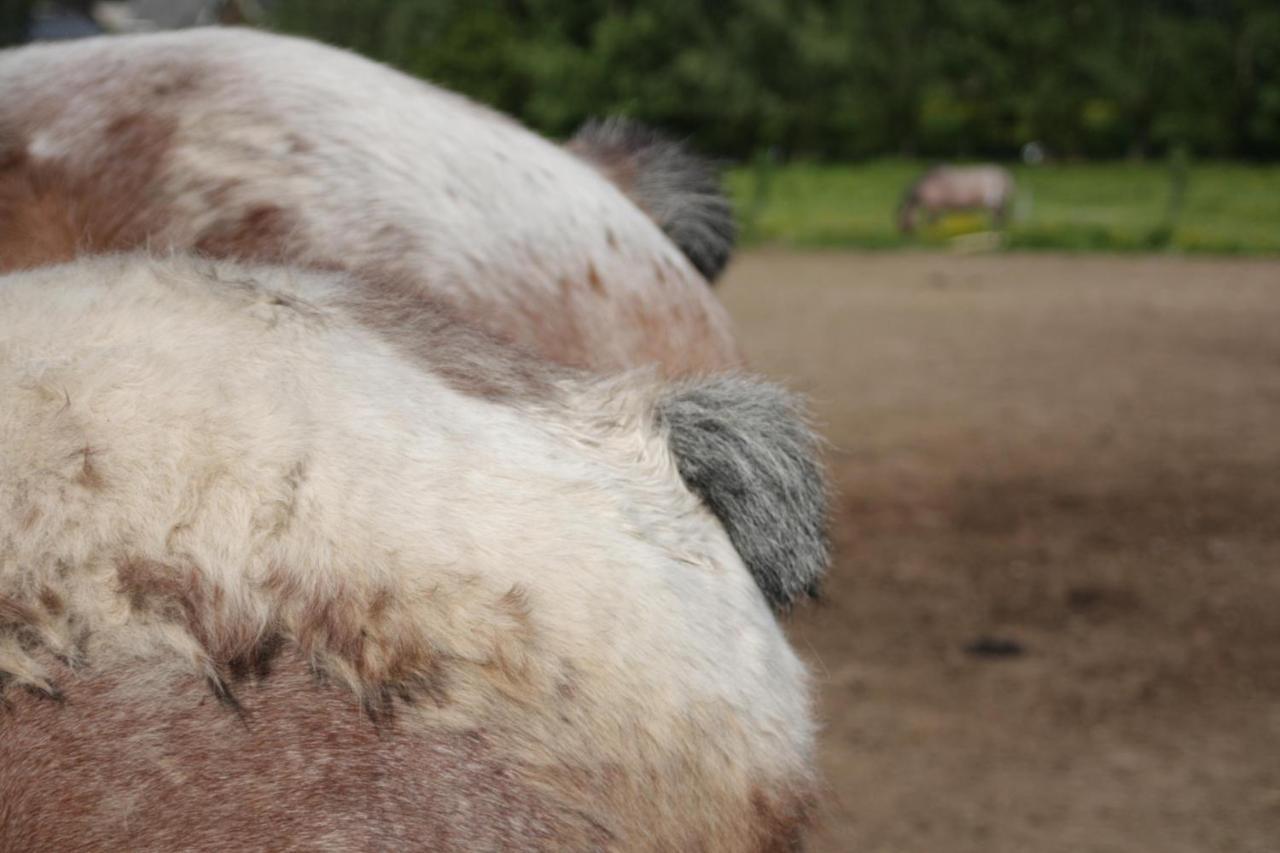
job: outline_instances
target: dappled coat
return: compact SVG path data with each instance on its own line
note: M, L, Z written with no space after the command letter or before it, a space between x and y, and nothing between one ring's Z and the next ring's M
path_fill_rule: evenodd
M183 32L101 38L0 52L0 271L24 268L87 253L139 248L193 250L209 255L347 271L362 279L403 281L430 298L446 302L488 330L560 363L603 370L657 362L668 375L713 371L740 364L727 316L707 284L724 267L733 237L732 215L710 168L677 147L627 122L590 123L565 151L501 114L344 51L297 39L244 30L200 29Z
M0 277L0 741L0 850L130 849L531 850L792 850L799 843L812 798L812 730L806 675L770 612L812 589L826 562L822 491L811 438L785 394L751 380L590 379L544 366L392 288L374 294L337 275L186 259L113 256Z

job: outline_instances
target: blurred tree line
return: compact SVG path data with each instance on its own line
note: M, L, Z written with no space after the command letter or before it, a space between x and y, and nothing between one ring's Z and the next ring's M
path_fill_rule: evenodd
M25 39L31 8L33 4L24 0L0 0L0 47L21 43Z
M1215 157L1280 158L1280 0L727 0L276 0L269 24L349 47L488 102L551 135L564 136L589 115L624 113L693 137L708 150L740 158L770 147L791 155L839 159L894 153L935 157L1010 156L1032 139L1064 157L1150 156L1178 149Z
M771 149L792 156L844 159L890 154L942 157L1008 157L1033 140L1060 157L1153 156L1181 150L1207 157L1280 159L1280 0L262 0L268 26L349 47L492 104L552 136L566 136L587 116L622 112L694 138L707 150L738 158ZM14 40L31 0L0 0L0 43Z

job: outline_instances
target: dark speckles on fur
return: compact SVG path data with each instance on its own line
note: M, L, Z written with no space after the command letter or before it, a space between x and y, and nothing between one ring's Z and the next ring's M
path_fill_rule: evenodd
M248 680L262 681L270 675L275 660L285 648L286 641L283 635L276 633L271 633L264 637L255 645L227 661L227 670L232 680L238 682Z
M592 291L603 294L604 290L603 283L597 270L594 264L589 263L587 269L587 281Z
M93 460L96 452L91 446L87 445L73 455L82 457L81 467L76 479L77 483L87 489L97 491L105 488L105 480L100 470Z
M46 586L41 589L39 596L39 601L47 613L53 616L59 616L65 611L65 603L61 596L52 589Z
M717 278L728 262L736 237L736 228L731 204L722 189L717 168L713 163L690 152L686 147L635 121L618 117L588 121L567 144L568 149L596 165L664 231L709 282Z
M289 246L297 227L293 213L276 204L261 204L252 207L233 217L218 219L197 237L194 247L197 252L214 257L231 257L272 262L281 261L289 256Z
M776 607L784 609L804 595L815 595L829 560L827 525L827 490L818 457L818 440L807 425L797 400L781 389L765 382L738 377L727 377L678 385L658 402L657 419L665 429L682 478L718 518L766 597Z
M40 620L38 615L35 611L25 604L12 598L0 595L0 628L7 629L23 629L38 624Z
M244 708L227 683L220 677L210 676L206 678L206 683L212 694L222 706L235 713L243 722L245 716Z

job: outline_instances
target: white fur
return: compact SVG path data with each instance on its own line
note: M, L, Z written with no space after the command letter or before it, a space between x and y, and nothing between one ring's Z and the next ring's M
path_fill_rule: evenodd
M321 595L389 590L400 612L392 628L477 669L500 657L523 674L523 689L547 698L556 680L571 671L581 698L573 724L529 710L514 748L629 765L641 754L699 754L727 790L807 777L812 743L806 677L748 572L718 524L684 486L651 415L657 387L640 377L585 385L564 379L546 399L492 401L462 393L340 308L346 284L340 277L199 261L119 256L0 277L0 596L28 600L50 587L67 601L67 613L45 624L46 643L96 666L157 654L195 673L214 665L190 635L131 606L116 577L122 560L190 568L226 594L225 616L289 630L297 614L263 583L274 571ZM429 712L459 724L493 714L511 722L501 692L473 672L451 706ZM0 633L0 668L41 687L40 666ZM527 593L534 640L511 623L493 603L514 587ZM363 689L349 662L332 653L321 662L357 689ZM73 651L72 625L88 632L87 646Z
M147 237L152 247L190 250L214 227L266 207L280 207L289 220L289 261L412 280L421 290L459 307L474 320L561 361L600 369L662 362L671 374L722 369L739 363L726 314L697 272L651 220L591 166L497 113L347 52L307 41L250 31L211 29L102 39L0 52L0 136L15 140L35 161L68 173L126 168L130 165L96 160L109 148L111 123L135 114L176 129L167 149L147 156L163 169L159 184L128 204L157 206Z

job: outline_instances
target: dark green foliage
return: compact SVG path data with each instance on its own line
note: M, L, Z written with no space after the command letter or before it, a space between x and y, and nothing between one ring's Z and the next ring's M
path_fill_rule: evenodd
M705 149L735 158L773 147L786 155L847 158L897 152L933 157L1012 156L1024 142L1039 140L1058 157L1160 156L1180 147L1195 155L1280 158L1280 3L1270 0L711 0L277 0L271 25L346 46L456 89L516 115L543 132L564 137L588 116L621 113L691 136Z
M34 0L0 0L0 47L12 45L21 43L26 38L29 18L35 5Z

